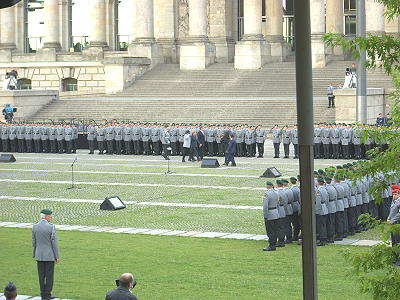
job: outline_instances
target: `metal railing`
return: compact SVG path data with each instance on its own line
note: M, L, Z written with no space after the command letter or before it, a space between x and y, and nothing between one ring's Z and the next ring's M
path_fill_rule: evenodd
M129 40L129 35L117 35L116 38L116 50L119 51L126 51L128 50Z
M89 47L88 36L71 36L71 47L73 50L73 52L82 52L83 49L85 49Z
M25 40L25 53L36 53L37 50L43 47L43 37L26 37Z

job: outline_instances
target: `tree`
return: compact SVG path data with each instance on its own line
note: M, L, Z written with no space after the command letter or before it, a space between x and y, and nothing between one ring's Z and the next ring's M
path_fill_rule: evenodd
M379 146L369 151L369 160L358 162L356 170L345 175L359 181L365 176L375 176L379 173L384 173L384 179L376 180L372 188L372 193L377 204L382 202L381 192L393 178L400 178L400 131L398 126L400 121L400 39L386 34L379 36L370 35L365 38L359 37L351 39L329 33L323 37L324 42L331 47L341 47L350 51L355 59L360 58L360 51L366 51L368 60L366 64L366 68L381 68L392 78L394 89L390 96L392 100L391 113L393 125L387 128L363 129L363 139L370 137L374 138L378 143L386 141L389 146L384 152ZM359 279L361 291L372 295L374 300L399 299L400 295L400 268L393 265L394 259L400 252L400 247L389 247L390 233L400 233L400 225L393 225L373 219L369 216L361 216L360 222L368 222L372 226L376 226L381 230L383 243L354 253L346 252L346 257L352 265L352 271ZM400 17L400 0L374 0L385 5L386 9L385 18L394 19Z

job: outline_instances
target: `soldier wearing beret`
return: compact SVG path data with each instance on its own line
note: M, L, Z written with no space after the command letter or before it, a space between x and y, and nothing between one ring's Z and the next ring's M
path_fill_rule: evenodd
M52 216L52 211L48 209L43 209L41 212L41 221L32 226L32 235L33 257L37 262L37 266L40 288L42 299L53 299L51 293L53 288L54 274L54 264L59 262L58 240L55 225L50 223Z
M276 250L278 235L279 237L279 215L278 208L279 204L278 201L279 197L278 196L278 192L275 190L272 182L268 181L266 184L267 191L265 192L263 200L263 210L264 220L266 231L268 237L269 245L267 248L263 248L263 251L274 251Z

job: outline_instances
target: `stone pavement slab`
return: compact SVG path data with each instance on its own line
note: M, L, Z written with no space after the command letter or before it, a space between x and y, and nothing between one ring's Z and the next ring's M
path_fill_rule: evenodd
M134 234L138 234L147 232L152 230L153 229L137 228L133 228L130 230L125 232L125 233Z
M29 225L32 225L32 223L17 223L13 224L7 225L4 227L19 228Z
M117 229L113 229L105 232L112 233L124 233L128 231L132 230L132 228L115 228Z
M219 237L227 235L229 235L229 233L215 232L203 232L203 233L192 236L195 237L199 237L212 238Z
M253 240L268 240L268 239L267 235L255 235L250 237L249 237L246 239Z
M345 238L341 241L335 241L335 244L342 245L351 245L359 241L360 240L355 239L351 239Z
M179 236L183 236L188 237L192 236L203 233L200 231L190 231L180 234L179 235Z
M364 246L372 246L376 245L380 243L380 241L368 240L360 240L356 242L351 245Z
M145 234L154 235L158 235L169 232L172 230L159 229L155 229L153 230L152 230L145 232Z
M165 233L160 234L162 235L169 236L175 236L180 235L186 232L187 231L177 230L173 230Z
M229 234L221 237L221 238L226 239L247 239L255 235L253 234L247 234L235 233L231 233L233 234Z

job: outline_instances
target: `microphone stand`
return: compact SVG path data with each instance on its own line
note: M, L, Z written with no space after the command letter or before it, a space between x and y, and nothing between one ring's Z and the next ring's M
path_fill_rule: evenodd
M77 160L77 156L75 156L75 158L72 164L71 165L71 178L72 176L71 186L66 189L79 189L79 187L75 186L74 181L74 164L75 164Z

